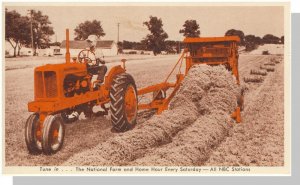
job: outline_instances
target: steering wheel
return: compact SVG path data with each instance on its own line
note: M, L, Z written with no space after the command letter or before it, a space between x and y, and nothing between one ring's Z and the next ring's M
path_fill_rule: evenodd
M78 55L78 59L79 63L93 63L91 62L96 61L96 57L94 52L88 49L84 49L80 51ZM93 59L89 56L91 56L95 59Z

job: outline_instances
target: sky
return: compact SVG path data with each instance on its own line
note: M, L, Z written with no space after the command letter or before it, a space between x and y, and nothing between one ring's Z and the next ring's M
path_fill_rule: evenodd
M246 34L253 34L261 37L267 34L272 34L279 37L284 35L284 8L279 6L175 6L100 6L13 6L7 6L8 10L15 10L22 15L29 15L27 10L32 9L42 11L44 15L48 15L54 29L55 33L51 40L60 42L65 39L65 29L70 28L70 39L75 38L74 31L77 25L87 20L91 21L95 19L101 21L102 26L106 35L101 39L106 40L117 40L117 24L120 23L120 32L119 36L120 40L135 41L139 41L144 38L149 32L143 22L148 21L150 16L156 16L162 19L163 24L163 28L167 33L170 40L183 40L184 36L178 32L183 28L183 25L186 20L193 19L200 25L201 37L212 36L223 36L228 29L237 29L241 30Z

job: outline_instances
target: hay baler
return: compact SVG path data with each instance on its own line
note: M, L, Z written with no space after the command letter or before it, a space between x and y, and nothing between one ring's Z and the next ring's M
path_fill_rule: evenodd
M169 103L176 93L179 88L182 81L189 71L192 66L197 65L205 64L210 65L224 65L227 70L231 71L236 79L236 83L240 86L240 82L238 68L238 60L239 56L238 51L238 44L240 40L238 36L227 36L223 37L212 37L190 38L185 38L184 40L185 48L177 62L170 73L168 74L166 79L162 83L143 88L138 90L138 95L143 95L149 93L153 93L153 99L150 103L144 104L139 104L138 107L139 110L144 109L156 109L158 114L164 110L168 109ZM238 123L241 122L241 118L240 111L243 110L244 104L244 100L243 95L244 93L243 88L239 97L237 97L237 107L235 111L231 115ZM178 67L178 71L176 74L176 80L174 83L170 83L170 77ZM182 73L181 71L182 65L185 60L185 71Z

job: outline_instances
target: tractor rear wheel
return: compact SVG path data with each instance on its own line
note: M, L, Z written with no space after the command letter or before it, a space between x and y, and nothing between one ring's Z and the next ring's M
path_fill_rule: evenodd
M64 139L65 132L65 128L63 122L63 121L60 115L49 115L45 118L44 123L43 134L42 147L44 154L49 155L53 154L59 151L62 147Z
M134 80L132 76L126 73L121 73L123 74L116 75L114 79L113 80L112 85L110 91L110 106L111 120L114 131L115 130L119 132L123 132L133 128L136 124L138 106L136 85Z
M30 115L26 122L25 127L25 139L27 148L30 154L32 154L36 155L41 154L42 150L42 145L41 138L42 134L39 123L39 116L37 113L33 113L35 114Z

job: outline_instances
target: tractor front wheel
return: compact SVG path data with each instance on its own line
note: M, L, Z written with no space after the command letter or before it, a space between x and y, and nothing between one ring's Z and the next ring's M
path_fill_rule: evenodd
M42 146L41 141L42 133L39 122L39 116L37 113L33 113L35 114L30 115L26 122L25 127L25 139L27 148L30 154L37 155L37 154L41 154L42 150Z
M49 155L53 154L59 151L62 147L64 139L65 132L65 128L63 122L63 121L60 115L49 115L45 118L44 123L43 134L42 147L44 154Z
M113 81L110 91L110 108L112 127L113 125L114 130L121 132L123 132L133 128L136 124L138 106L136 85L134 80L132 76L126 73L121 73L123 74L116 75Z

